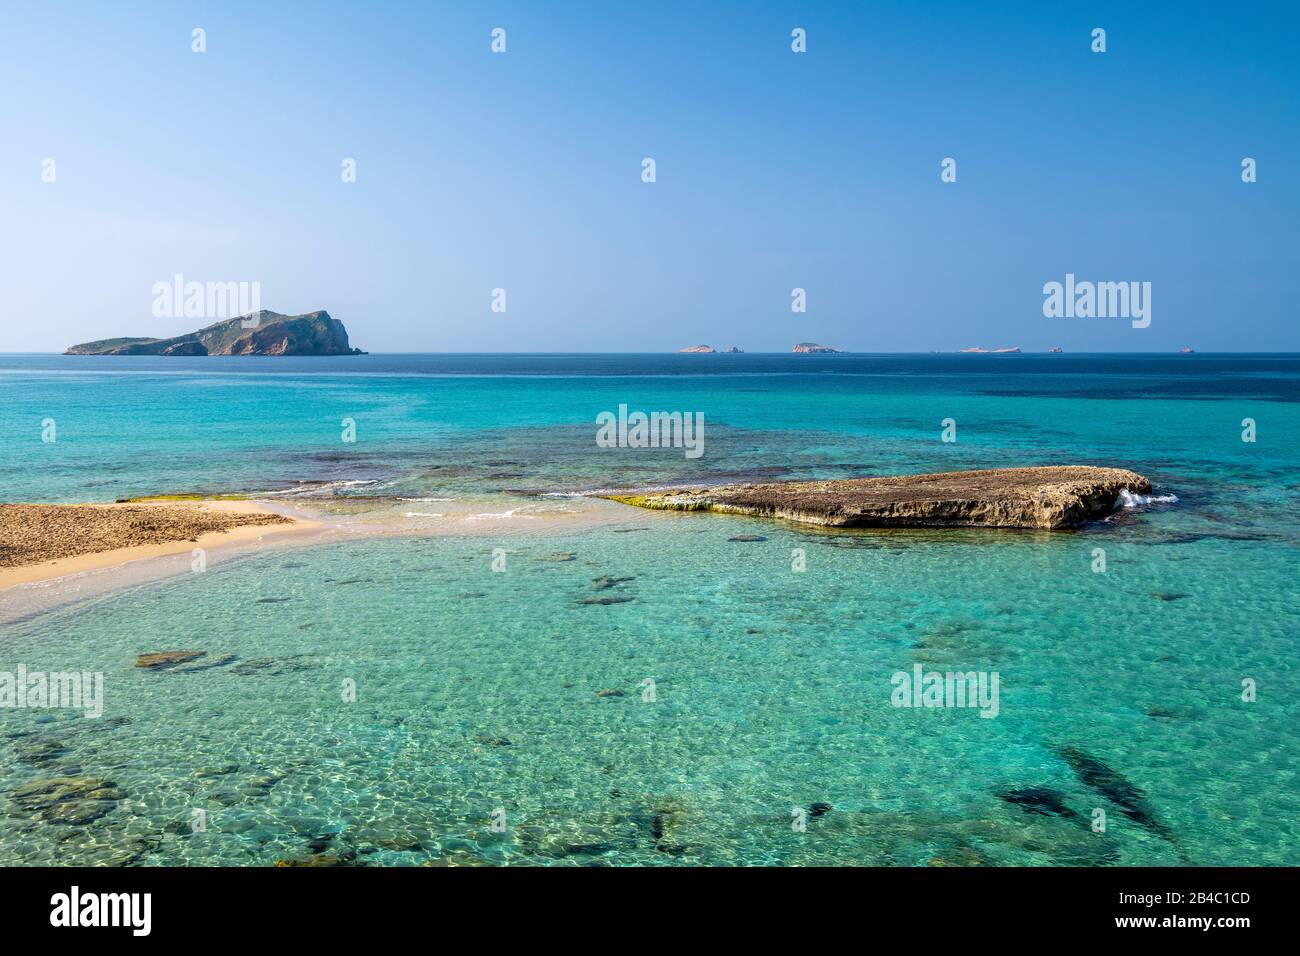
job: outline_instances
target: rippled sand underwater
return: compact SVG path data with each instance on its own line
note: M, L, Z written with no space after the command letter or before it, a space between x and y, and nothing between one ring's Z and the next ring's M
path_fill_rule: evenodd
M490 537L388 538L256 554L10 627L5 650L28 665L104 672L106 707L99 720L59 711L2 710L0 863L271 864L281 860L379 865L796 864L975 865L1296 864L1300 804L1293 782L1300 741L1291 703L1300 687L1287 661L1298 621L1286 564L1276 561L1277 543L1190 534L1175 510L1121 515L1116 526L1070 534L983 532L825 534L747 519L628 511L625 520L581 531ZM928 669L999 672L1000 711L893 708L890 676L919 662ZM134 667L138 653L198 649L206 656L162 671ZM1090 572L1091 548L1105 540L1108 572ZM1259 679L1259 701L1240 701L1242 675ZM22 785L72 777L32 796ZM1092 832L1094 810L1106 812L1106 832ZM803 549L807 571L792 571L794 549ZM344 701L345 680L356 681L356 702Z

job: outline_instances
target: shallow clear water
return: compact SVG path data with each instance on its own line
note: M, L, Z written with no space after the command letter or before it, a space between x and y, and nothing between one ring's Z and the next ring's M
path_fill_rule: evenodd
M297 481L375 481L329 488L329 493L470 498L495 512L565 501L615 522L556 531L519 513L519 531L388 538L256 554L10 625L0 640L0 669L103 671L106 705L97 721L65 711L0 710L0 863L269 863L318 851L378 864L473 863L1286 864L1300 862L1296 644L1297 492L1300 360L1289 358L1062 357L1034 357L592 357L375 357L373 377L353 358L327 375L196 365L86 366L69 359L0 357L5 500L90 500L159 492L294 488ZM1128 511L1076 533L934 532L821 533L752 519L646 512L534 494L746 474L793 477L1075 461L1132 466L1179 500ZM706 412L706 455L594 448L594 416L618 405ZM891 707L892 675L919 662L928 669L999 673L999 711ZM72 824L23 804L12 788L54 776L110 779L117 797ZM136 654L183 648L207 651L195 664L160 672L135 668ZM358 443L339 443L338 421L356 418ZM958 443L938 441L943 417L958 419ZM58 442L40 443L40 420L58 419ZM1241 418L1258 420L1259 442L1241 442ZM1258 700L1241 701L1244 678L1258 682ZM792 829L792 808L809 811L804 832ZM206 812L206 832L192 833L193 810ZM1104 834L1089 827L1095 809L1107 814ZM1106 549L1106 573L1091 570L1097 548ZM1054 790L1057 804L1024 796Z

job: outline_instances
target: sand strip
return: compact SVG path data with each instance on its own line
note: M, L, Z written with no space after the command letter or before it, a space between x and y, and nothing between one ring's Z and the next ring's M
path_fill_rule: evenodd
M144 559L256 541L266 537L306 531L319 527L319 523L280 514L255 501L167 501L77 505L0 505L0 590L87 571L104 569Z

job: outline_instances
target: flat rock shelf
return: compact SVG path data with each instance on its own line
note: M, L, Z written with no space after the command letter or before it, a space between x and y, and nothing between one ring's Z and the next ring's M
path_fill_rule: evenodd
M728 485L609 494L599 496L647 509L730 513L784 519L800 523L833 527L977 527L1063 529L1108 516L1117 509L1122 491L1146 495L1152 491L1148 478L1127 469L1085 466L1050 466L818 481Z

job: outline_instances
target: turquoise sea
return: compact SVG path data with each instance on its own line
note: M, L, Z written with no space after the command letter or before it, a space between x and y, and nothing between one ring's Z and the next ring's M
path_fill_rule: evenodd
M0 864L270 864L283 860L399 865L452 864L1294 865L1300 863L1300 676L1295 663L1300 630L1300 356L1292 355L381 355L323 359L0 356L0 502L78 502L172 493L250 493L372 530L312 546L261 547L212 566L25 612L38 587L0 594L0 670L103 672L105 711L97 720L69 710L0 709ZM583 496L593 490L704 481L836 477L1067 462L1128 467L1153 479L1153 498L1076 532L823 531L741 517L649 512ZM604 449L595 444L596 416L619 408L704 413L705 454L692 460L679 449ZM923 668L1000 675L999 714L986 720L977 709L892 707L891 674ZM195 663L157 672L134 667L141 652L204 649ZM940 441L943 420L956 420L956 442Z

